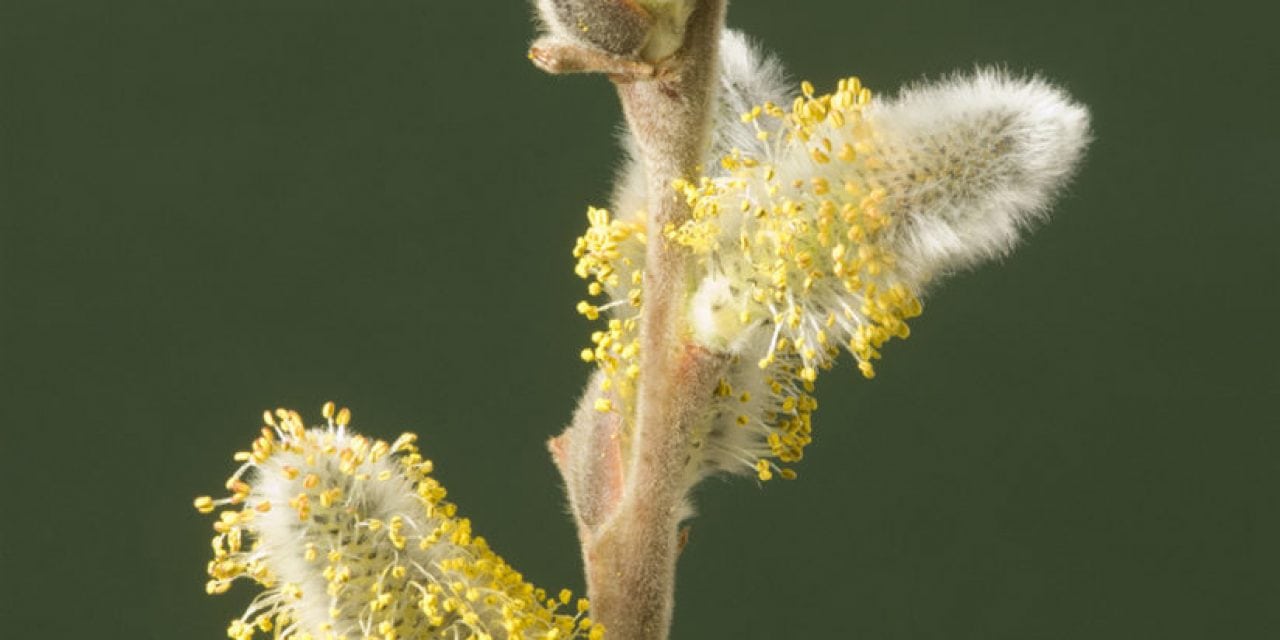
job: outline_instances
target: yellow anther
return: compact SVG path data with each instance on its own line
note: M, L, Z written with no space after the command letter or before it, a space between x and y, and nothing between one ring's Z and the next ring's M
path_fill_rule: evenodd
M600 309L597 307L585 301L580 301L577 305L576 310L577 308L578 313L584 316L589 320L596 320L599 316Z
M320 501L322 506L326 508L332 507L342 496L342 489L338 487L334 487L320 494Z
M767 481L773 478L769 463L765 460L761 459L756 462L757 477L762 481Z
M417 439L417 435L412 433L407 432L402 434L392 443L391 447L392 451L397 452L404 450L408 450L413 448L413 443L415 443Z

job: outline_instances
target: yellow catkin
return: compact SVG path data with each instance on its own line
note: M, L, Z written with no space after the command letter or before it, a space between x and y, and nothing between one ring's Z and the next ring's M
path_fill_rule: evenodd
M898 277L891 241L897 218L881 179L883 162L877 155L874 134L862 116L872 94L856 76L841 80L833 93L818 95L813 85L805 81L789 112L770 104L750 111L749 126L769 130L786 144L769 157L755 158L736 150L721 163L726 175L679 182L676 187L694 212L690 221L667 231L667 236L696 255L702 268L727 270L748 283L743 315L767 317L778 329L766 352L754 357L778 391L757 405L772 460L784 463L799 461L811 439L811 413L817 407L811 393L820 371L830 368L840 347L851 352L862 375L870 379L884 342L909 335L908 321L922 311L912 284ZM795 473L763 458L754 464L759 479L792 478ZM721 409L740 425L743 417L727 406ZM721 237L720 228L736 229L735 235ZM800 167L795 157L808 158L809 168ZM788 167L785 174L773 167Z

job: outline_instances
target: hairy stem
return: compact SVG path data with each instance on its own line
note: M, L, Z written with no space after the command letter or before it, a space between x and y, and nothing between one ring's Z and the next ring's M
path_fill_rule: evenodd
M638 145L647 176L648 238L640 332L641 360L636 419L626 482L616 513L584 551L594 617L605 624L611 638L622 640L662 640L668 635L672 614L679 525L685 502L680 476L689 448L690 423L701 415L724 362L701 348L685 345L683 313L686 291L687 254L664 237L664 227L681 223L691 215L687 203L671 186L676 179L693 179L709 145L719 39L724 17L724 0L701 0L687 23L684 42L655 79L629 79L616 84L627 120Z

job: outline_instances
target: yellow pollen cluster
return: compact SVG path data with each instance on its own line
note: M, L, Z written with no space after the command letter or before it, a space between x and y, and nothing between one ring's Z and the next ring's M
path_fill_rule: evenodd
M874 133L862 115L872 96L857 78L847 78L831 94L817 95L807 81L789 111L769 102L742 114L742 123L755 128L758 139L770 141L764 158L751 157L736 150L720 160L726 175L676 183L692 210L692 218L681 226L664 229L666 237L690 249L699 258L706 277L734 283L737 326L769 335L766 347L752 357L765 372L773 403L761 407L770 455L784 462L798 461L810 440L809 415L816 404L809 394L820 370L829 369L842 348L853 354L864 377L873 378L880 348L889 338L909 336L908 320L922 313L914 284L898 274L893 246L897 203L890 199L884 162L877 154ZM772 478L772 463L762 458L755 462L760 479ZM749 425L752 419L745 414L737 423ZM721 413L734 410L722 405Z
M595 331L591 335L592 346L582 350L581 357L585 362L595 362L605 373L602 392L613 392L625 402L630 400L639 369L638 311L642 301L642 266L645 237L644 222L612 219L608 210L591 207L588 211L589 227L585 234L577 239L573 252L576 259L575 274L590 281L587 287L588 295L593 298L607 295L612 301L599 306L586 299L578 303L577 311L590 320L597 320L603 312L611 312L604 329ZM595 403L596 409L603 412L614 410L614 402L602 396Z
M763 381L765 388L764 393L754 394L736 389L728 379L720 379L715 393L718 410L722 417L733 416L731 429L746 430L752 433L753 444L734 454L741 456L748 454L759 457L747 457L739 460L751 467L761 481L771 480L775 474L787 480L795 479L797 475L793 469L778 465L799 462L803 457L803 450L812 440L812 414L817 408L818 402L810 393L812 385L791 377L776 378L766 374ZM740 370L741 361L735 361L732 370ZM757 440L763 440L764 448L760 448ZM765 457L775 458L775 462Z
M555 598L529 584L487 546L445 498L446 491L431 475L432 463L420 454L410 433L390 443L349 433L350 411L325 404L326 426L308 429L297 412L282 409L264 414L265 425L249 451L235 454L242 465L226 483L231 495L225 498L199 497L194 504L202 514L218 511L207 592L223 594L237 578L255 582L265 589L227 629L230 639L247 640L259 633L275 638L301 640L444 638L473 640L603 638L604 629L585 615L589 605L564 589Z
M708 268L741 270L730 275L744 286L749 302L743 306L743 324L758 319L781 329L759 365L768 367L780 352L793 352L802 360L801 378L812 382L818 368L827 367L840 346L833 338L843 337L868 377L874 374L871 361L879 357L878 348L891 337L904 337L910 332L905 321L921 313L920 304L909 284L898 279L893 270L896 259L890 243L895 218L876 173L884 165L876 156L871 132L861 116L872 95L856 78L841 80L835 93L815 97L812 85L805 82L789 113L770 103L744 114L742 119L759 129L764 118L778 120L783 134L773 158L752 159L736 151L721 161L729 176L676 184L692 206L693 219L678 229L667 229L668 236L706 257ZM773 162L797 162L785 153L796 146L804 149L810 165L778 171Z

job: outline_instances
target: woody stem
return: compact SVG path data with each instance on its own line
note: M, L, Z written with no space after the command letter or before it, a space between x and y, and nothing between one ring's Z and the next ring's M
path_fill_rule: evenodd
M719 50L726 0L699 0L687 23L683 46L663 64L665 72L652 79L632 79L617 83L617 89L647 177L647 242L640 327L641 358L634 429L623 492L617 510L584 551L593 616L605 625L611 640L662 640L667 637L672 616L679 523L685 499L681 476L689 452L692 424L705 407L724 363L719 357L687 343L683 312L688 289L688 253L667 239L663 229L681 224L691 216L688 204L672 187L676 179L693 180L708 148Z

